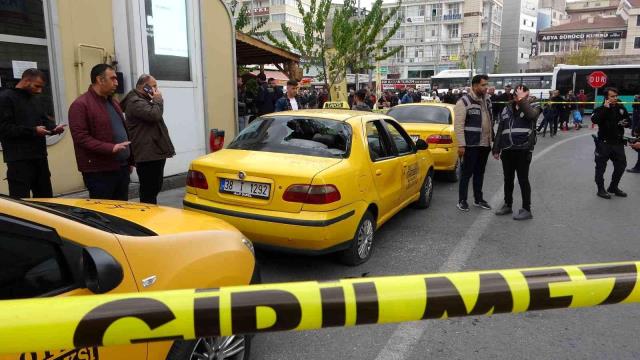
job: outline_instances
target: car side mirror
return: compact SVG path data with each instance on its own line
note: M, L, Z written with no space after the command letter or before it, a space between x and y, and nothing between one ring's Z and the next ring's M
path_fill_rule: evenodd
M424 140L422 139L418 139L416 142L416 146L417 150L427 150L428 148L428 143Z
M92 292L96 294L101 294L106 293L116 288L123 281L123 270L121 266L114 257L102 249L94 247L88 247L83 249L82 258L82 271L83 277L86 287Z

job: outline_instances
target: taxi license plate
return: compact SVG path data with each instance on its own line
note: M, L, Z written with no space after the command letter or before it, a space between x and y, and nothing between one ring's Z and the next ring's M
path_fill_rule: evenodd
M416 141L420 138L419 135L411 135L411 137L410 135L411 139L415 142L413 143L418 142Z
M221 179L220 184L219 191L222 193L227 193L235 195L240 196L251 198L255 198L268 199L270 192L270 184L259 183L228 179Z

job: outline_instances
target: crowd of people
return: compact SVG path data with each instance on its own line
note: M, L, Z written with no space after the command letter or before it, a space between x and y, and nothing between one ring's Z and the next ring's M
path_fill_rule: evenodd
M128 200L130 175L136 167L140 183L140 198L142 202L155 204L162 186L165 161L176 153L163 117L164 100L153 75L144 74L139 77L134 88L119 103L113 96L118 85L115 69L106 63L92 67L90 88L72 103L69 110L69 122L77 165L91 198L102 199ZM555 136L559 127L567 130L571 122L580 130L586 97L583 90L577 96L570 92L562 97L558 91L551 92L549 101L541 103L531 96L526 86L520 84L514 89L509 85L497 93L489 87L487 75L477 75L472 80L472 88L455 91L450 89L439 99L437 92L430 95L433 100L455 104L455 130L459 144L458 152L461 162L458 209L468 211L467 195L469 182L473 177L474 206L491 210L482 193L484 171L490 154L503 162L505 201L497 215L512 214L514 180L517 175L522 194L523 206L513 217L518 220L532 219L528 173L538 132L544 136L549 126L551 136ZM37 102L36 96L42 92L46 81L45 73L37 69L27 69L14 89L5 89L0 95L0 136L7 173L10 197L53 197L47 158L46 137L63 133L66 125L58 125ZM595 155L597 195L609 199L612 194L621 197L627 196L618 186L626 167L625 144L625 128L632 127L632 136L640 136L640 96L636 96L632 118L618 99L618 90L609 88L604 91L605 102L594 110L591 121L598 126ZM256 113L260 115L273 112L320 107L329 99L326 91L300 90L296 80L288 80L285 91L280 90L272 79L261 79L255 99ZM350 92L348 99L350 108L367 111L377 108L393 107L397 104L424 101L423 94L412 89L404 89L398 93L386 90L378 99L368 88ZM610 185L605 188L603 175L608 161L613 161L614 171ZM640 173L640 141L630 144L638 153L638 162L628 172ZM542 113L542 122L537 124Z
M130 174L136 169L140 184L139 191L141 202L155 204L162 187L166 159L175 156L175 150L163 117L164 100L155 78L147 73L139 77L134 88L119 102L113 97L119 83L114 68L107 64L98 64L92 68L90 75L91 81L89 88L72 103L69 109L69 124L75 152L76 165L82 176L90 198L97 199L128 200L129 194ZM57 125L38 102L37 95L42 93L46 80L46 75L38 69L27 69L22 75L19 83L12 89L5 89L0 95L0 140L7 169L9 195L14 198L53 197L48 160L46 137L63 133L66 125Z

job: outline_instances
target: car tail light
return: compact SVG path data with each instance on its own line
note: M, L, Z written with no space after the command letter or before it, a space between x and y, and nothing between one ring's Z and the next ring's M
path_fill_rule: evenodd
M208 184L206 178L202 172L197 171L193 170L189 170L187 176L187 186L206 190L208 189Z
M309 204L328 204L341 200L341 195L337 188L333 185L304 185L296 184L288 187L283 196L283 200L291 202L297 202Z
M211 129L210 134L209 142L210 148L210 152L214 152L218 151L222 149L224 145L224 141L225 131L223 130L215 129Z
M452 144L453 140L451 136L449 135L431 135L427 138L427 142L430 144Z

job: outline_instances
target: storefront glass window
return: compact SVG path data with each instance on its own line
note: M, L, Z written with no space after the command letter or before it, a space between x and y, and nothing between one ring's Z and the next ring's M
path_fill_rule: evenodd
M164 0L145 0L145 7L147 23L147 34L149 69L156 79L174 81L191 81L191 76L188 31L187 25L188 21L186 1Z

